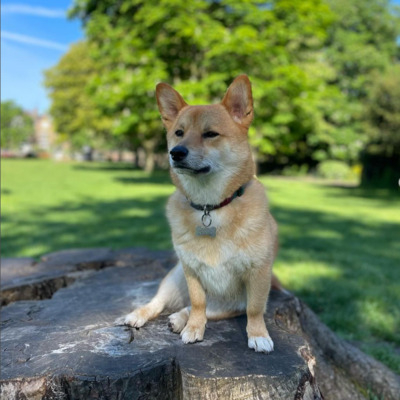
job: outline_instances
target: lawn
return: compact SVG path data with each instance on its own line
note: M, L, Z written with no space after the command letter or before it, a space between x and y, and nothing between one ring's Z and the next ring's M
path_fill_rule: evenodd
M355 188L341 187L304 180L295 180L273 177L260 177L268 190L272 211L280 226L280 252L274 268L285 286L299 296L336 332L400 373L400 195L383 191L367 192ZM164 211L167 198L174 190L166 172L159 172L149 175L123 164L73 163L58 163L36 160L2 160L2 256L39 256L44 253L66 248L89 247L106 247L119 248L135 246L144 246L155 249L171 249L170 234Z

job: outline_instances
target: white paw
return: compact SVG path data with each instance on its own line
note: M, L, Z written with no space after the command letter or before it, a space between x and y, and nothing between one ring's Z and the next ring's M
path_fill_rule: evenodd
M132 327L139 328L143 326L148 320L148 318L146 317L141 313L137 310L136 310L131 313L125 316L123 320L124 325L128 325Z
M261 352L268 353L272 352L274 348L273 340L269 337L249 337L248 340L248 347L253 349L257 352Z
M180 311L172 314L169 317L169 321L168 325L172 332L176 333L180 333L184 328L188 320L188 314L184 312Z
M189 324L185 326L185 327L180 334L182 339L183 343L187 344L189 343L193 343L198 341L202 341L204 336L205 326L201 327L191 326Z

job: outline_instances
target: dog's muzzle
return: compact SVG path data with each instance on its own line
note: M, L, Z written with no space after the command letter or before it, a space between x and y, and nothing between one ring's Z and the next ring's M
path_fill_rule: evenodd
M178 173L188 174L205 174L211 171L211 167L207 165L203 167L197 163L190 162L188 155L189 155L189 151L185 146L178 145L170 150L170 154L173 168L177 170Z
M171 157L173 161L179 162L184 160L187 156L189 154L189 150L186 147L178 145L179 146L175 146L170 152Z

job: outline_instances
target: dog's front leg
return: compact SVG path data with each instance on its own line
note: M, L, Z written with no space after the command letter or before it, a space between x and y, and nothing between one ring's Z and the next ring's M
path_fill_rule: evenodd
M263 352L268 353L273 351L273 342L270 337L264 321L264 315L271 284L271 275L270 266L259 268L256 267L251 270L246 278L247 305L246 309L247 315L247 324L248 346L258 352Z
M191 309L188 321L185 327L180 334L184 343L192 343L203 340L204 333L207 320L206 317L206 295L199 279L192 270L184 265L184 270L188 288L191 304Z

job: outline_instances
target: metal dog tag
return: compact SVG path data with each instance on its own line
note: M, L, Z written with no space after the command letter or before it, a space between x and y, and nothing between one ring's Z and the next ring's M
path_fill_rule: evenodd
M209 210L207 210L207 206L204 206L204 211L201 219L203 226L197 226L196 229L196 236L205 236L216 237L216 227L211 227L212 221Z
M209 227L201 226L197 226L196 229L196 236L205 236L216 237L216 227Z

